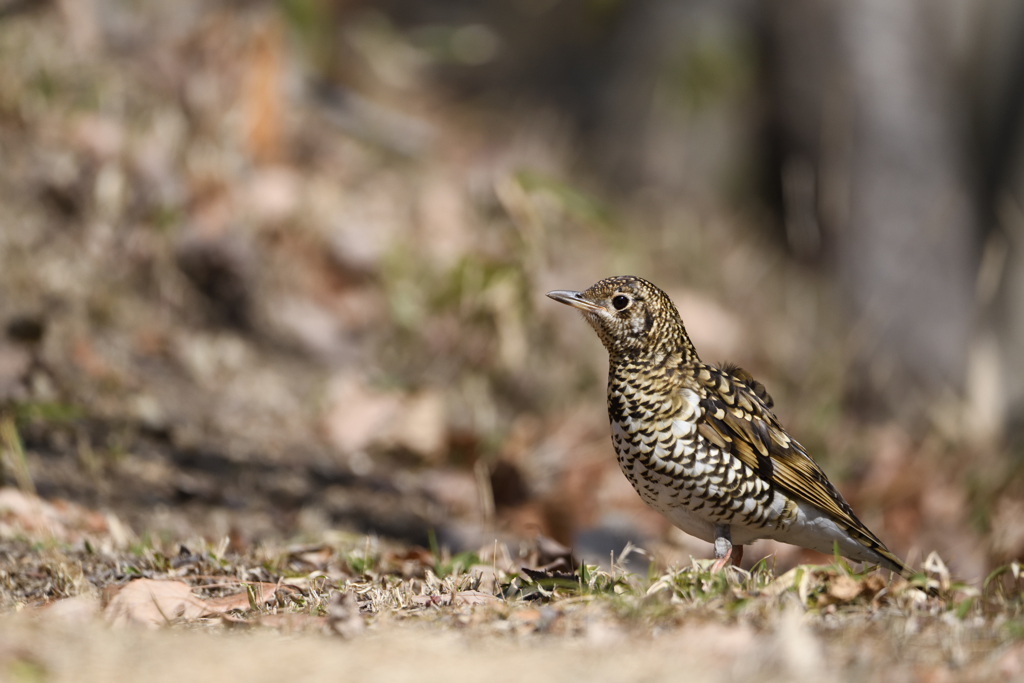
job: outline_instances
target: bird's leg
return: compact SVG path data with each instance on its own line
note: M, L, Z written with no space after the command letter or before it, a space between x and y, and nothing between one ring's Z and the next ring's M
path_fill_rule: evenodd
M744 550L744 545L734 545L733 550L731 558L732 560L733 566L739 567L742 561Z
M731 541L730 526L721 524L715 525L714 532L715 539L714 542L716 562L712 565L711 572L717 572L723 569L729 562L732 555L733 549Z

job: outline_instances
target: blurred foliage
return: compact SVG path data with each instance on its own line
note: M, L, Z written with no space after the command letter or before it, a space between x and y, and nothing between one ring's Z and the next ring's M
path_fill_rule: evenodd
M757 55L749 39L734 32L727 31L717 35L713 33L701 35L691 43L680 45L677 53L668 63L665 70L665 86L669 96L687 113L699 113L713 107L721 107L738 98L749 99L756 84L757 68Z

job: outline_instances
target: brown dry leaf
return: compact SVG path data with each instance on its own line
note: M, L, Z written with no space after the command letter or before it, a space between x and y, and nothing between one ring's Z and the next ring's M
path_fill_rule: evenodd
M436 392L423 391L405 398L401 419L398 423L393 437L396 445L419 455L424 458L433 462L438 461L443 454L446 433L445 414L445 404L443 398Z
M450 602L455 606L464 605L493 604L497 604L501 601L496 597L490 594L474 590L467 590L456 593Z
M202 600L205 611L201 616L209 616L222 614L234 610L247 610L251 607L250 598L250 588L256 605L268 604L274 600L277 590L283 587L273 583L260 582L253 584L248 584L248 590L232 595L213 598Z
M430 550L421 546L410 546L401 552L393 551L389 551L385 552L382 558L382 562L386 564L398 564L411 561L421 563L431 568L434 563L434 555Z
M237 614L227 613L220 615L221 621L227 628L247 628L253 625L249 620Z
M467 515L477 515L480 504L480 494L478 488L478 480L474 473L465 469L457 469L452 467L425 470L419 474L420 489L443 505L452 516Z
M62 499L55 499L49 502L65 524L76 530L93 534L100 534L108 532L108 524L110 520L101 513Z
M106 518L97 512L69 502L59 500L51 502L43 500L32 494L17 489L5 487L0 489L0 536L13 536L21 533L32 537L43 535L67 542L79 540L83 535L90 534L101 535L109 532L108 524L113 518Z
M873 599L880 591L886 587L887 583L883 577L875 573L864 578L861 583L861 595Z
M437 461L443 454L447 430L442 397L435 392L424 391L417 394L407 394L379 391L368 386L360 379L346 376L336 379L329 390L328 408L324 416L324 429L330 441L343 453L357 453L373 447L384 448L401 448L429 461Z
M248 590L233 595L207 599L203 599L194 595L190 586L180 581L166 581L147 579L138 579L127 584L112 596L103 614L114 626L122 626L134 623L155 627L179 620L191 620L203 617L223 615L234 610L248 610L251 606ZM271 583L252 584L252 593L258 605L266 604L274 600L278 585Z
M386 552L381 559L381 570L390 573L396 572L407 578L424 576L427 570L432 568L434 564L434 556L429 550L417 546L413 546L400 553L392 551Z
M836 575L828 584L827 593L818 597L818 606L825 606L830 604L850 602L860 594L862 590L862 586L861 582L847 575Z
M838 600L845 601L852 600L860 594L862 587L860 582L853 578L845 575L839 575L831 583L829 587L829 593Z
M349 453L363 451L375 443L390 424L396 422L400 415L401 399L397 394L387 394L374 391L355 378L342 378L335 381L329 390L329 407L324 417L325 430L330 441L342 452Z
M325 568L334 555L334 549L327 545L321 545L310 547L290 550L288 558L290 562L296 562L304 564L320 569Z
M178 620L197 619L205 613L205 606L202 600L193 595L191 587L180 581L162 581L147 579L138 579L127 584L111 599L104 612L105 617L115 626L142 625L154 628Z

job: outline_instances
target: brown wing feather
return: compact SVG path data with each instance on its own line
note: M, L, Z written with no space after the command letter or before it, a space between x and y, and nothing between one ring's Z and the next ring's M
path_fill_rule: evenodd
M763 386L741 369L733 366L722 370L706 364L689 373L689 383L700 397L701 414L697 427L700 434L725 450L731 452L772 484L788 494L810 503L828 514L866 545L894 563L905 576L913 572L883 544L855 515L849 505L799 443L789 437L762 396L768 396Z

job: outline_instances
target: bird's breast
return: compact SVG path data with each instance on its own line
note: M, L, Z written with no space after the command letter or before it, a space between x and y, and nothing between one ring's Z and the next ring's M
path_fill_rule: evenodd
M682 388L673 398L647 396L640 387L623 384L617 386L609 385L609 412L613 443L621 470L644 501L686 532L704 538L704 532L715 524L737 522L744 526L761 529L779 517L773 510L773 494L768 483L737 457L702 437L697 429L699 414L699 399L694 392Z

